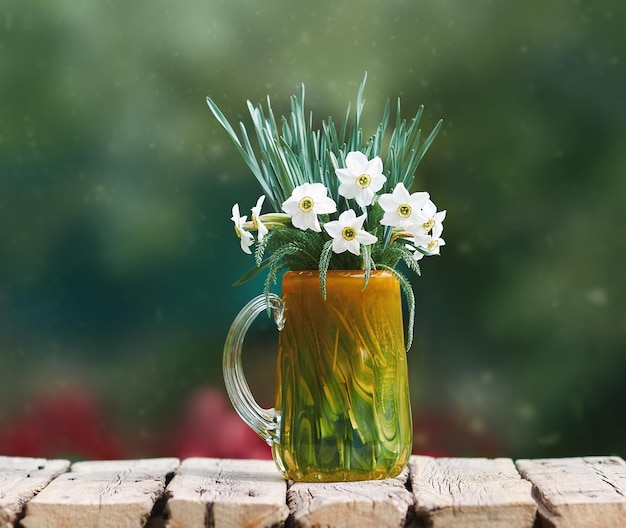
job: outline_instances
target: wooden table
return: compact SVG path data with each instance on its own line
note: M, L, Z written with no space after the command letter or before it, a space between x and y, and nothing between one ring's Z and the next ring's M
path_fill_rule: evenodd
M425 527L502 528L565 527L569 528L626 527L626 461L613 456L526 460L467 458L437 458L414 456L405 472L396 479L351 483L291 483L282 479L271 461L193 458L180 461L174 458L115 461L90 461L71 464L66 460L0 457L0 528L125 527L171 528L194 527L359 527Z

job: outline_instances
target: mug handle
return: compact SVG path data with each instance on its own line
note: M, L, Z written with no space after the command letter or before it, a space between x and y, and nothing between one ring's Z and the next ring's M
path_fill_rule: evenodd
M262 294L248 302L233 321L225 341L223 356L223 375L227 392L236 411L243 420L249 426L270 446L279 441L279 435L280 413L273 408L265 409L258 405L251 392L243 372L241 356L242 347L246 332L259 314L270 309L274 309L274 318L279 330L283 328L284 318L284 304L278 295L272 293L268 295Z

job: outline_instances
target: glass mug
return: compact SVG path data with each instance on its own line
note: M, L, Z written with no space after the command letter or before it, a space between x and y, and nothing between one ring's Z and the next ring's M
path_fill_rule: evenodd
M327 273L327 297L322 297L318 271L291 271L284 274L282 281L282 298L272 293L256 297L243 308L232 324L224 346L223 369L226 388L234 407L243 420L270 445L275 463L285 478L297 481L351 481L389 478L398 475L407 464L412 448L412 423L400 289L399 283L392 272L373 270L365 289L363 271L331 271ZM279 331L275 402L275 408L263 409L255 402L243 373L241 351L245 334L256 317L268 309L268 301Z

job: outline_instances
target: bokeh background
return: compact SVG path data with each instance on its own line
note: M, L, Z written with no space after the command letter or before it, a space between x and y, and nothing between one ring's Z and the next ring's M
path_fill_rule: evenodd
M262 103L269 94L277 114L288 112L288 98L306 84L307 105L318 121L331 115L339 122L367 70L364 133L371 134L387 98L401 97L407 118L424 104L424 131L443 118L445 126L418 169L415 188L429 191L440 209L447 209L442 257L425 259L421 278L413 280L418 303L417 339L409 355L417 453L525 457L626 453L625 390L626 350L626 238L621 228L626 218L626 4L623 0L435 1L402 0L353 2L266 0L142 1L4 0L0 9L0 454L102 458L161 455L268 456L268 449L240 421L225 398L221 374L221 348L230 323L244 303L262 290L262 279L235 288L231 284L254 264L241 252L229 218L234 201L248 211L261 191L206 104L210 95L232 121L247 120L245 100ZM262 405L272 405L276 332L269 321L260 321L244 353L250 384Z

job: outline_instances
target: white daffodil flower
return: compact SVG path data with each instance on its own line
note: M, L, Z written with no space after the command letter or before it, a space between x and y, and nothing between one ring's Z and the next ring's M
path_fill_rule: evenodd
M290 197L282 205L283 210L290 215L293 226L304 231L310 229L317 232L321 232L321 228L317 216L319 214L326 214L336 212L337 208L336 204L333 199L327 196L327 189L322 183L305 183L295 188Z
M260 219L261 209L266 195L261 195L258 200L255 206L251 210L251 218L254 228L257 229L258 235L258 240L261 241L268 232L268 229L264 223Z
M254 238L243 226L246 221L247 216L241 216L238 203L235 203L232 208L232 215L231 219L234 223L235 232L240 239L241 249L246 253L251 254L250 246L254 245Z
M446 210L438 212L435 204L429 199L422 208L422 212L427 219L422 225L423 228L426 234L431 233L432 237L436 239L440 238L443 231L443 224L446 214Z
M414 238L415 245L420 247L424 249L427 253L427 255L440 255L440 247L445 245L444 239L439 237L437 238L427 235L416 235Z
M385 212L380 224L396 227L407 227L426 222L429 219L422 213L422 207L429 201L429 194L426 192L418 192L410 194L402 182L397 184L392 193L382 194L379 198L378 202Z
M386 181L386 177L382 173L383 167L381 158L377 156L370 160L360 151L354 151L347 154L346 159L346 168L339 168L334 170L341 183L338 190L339 194L346 198L354 198L357 203L362 207L368 206L372 203L375 193L381 189Z
M352 209L342 212L337 221L327 222L323 227L333 239L332 249L336 253L342 253L348 251L356 255L360 255L360 244L369 245L375 243L379 238L362 229L366 216L365 214L357 217L355 212Z

